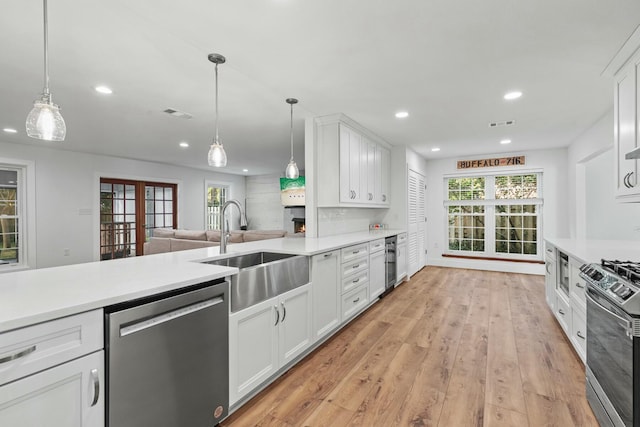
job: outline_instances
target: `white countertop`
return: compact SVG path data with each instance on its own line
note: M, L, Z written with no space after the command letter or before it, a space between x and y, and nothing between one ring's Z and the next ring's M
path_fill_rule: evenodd
M259 251L290 253L308 256L405 232L404 230L378 230L369 232L360 232L317 238L289 237L228 245L226 255L219 255L219 247L214 247L89 263L0 274L0 333L13 329L123 302L235 274L238 269L198 263L197 261Z
M610 240L599 240L556 238L544 238L548 243L554 246L563 252L584 263L600 263L601 259L612 260L628 260L640 262L640 241Z

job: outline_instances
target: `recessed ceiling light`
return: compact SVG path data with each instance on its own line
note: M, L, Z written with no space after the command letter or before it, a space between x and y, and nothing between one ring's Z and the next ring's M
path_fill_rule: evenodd
M3 131L7 133L13 133L13 134L17 133L17 130L12 128L4 128Z
M522 96L522 92L518 91L513 91L505 94L504 97L505 100L513 100L521 97Z
M183 148L185 148L189 147L189 143L184 141L183 141L179 143L179 146Z
M96 86L95 89L98 92L102 94L111 94L114 92L109 87L105 86Z
M397 112L395 115L396 118L405 118L409 116L409 113L405 111L399 111L401 112Z
M509 139L504 139L500 141L500 144L510 144L512 141Z
M440 148L436 147L435 147L431 149L432 152L436 152L440 151Z
M250 170L246 169L241 170L244 172L248 172Z

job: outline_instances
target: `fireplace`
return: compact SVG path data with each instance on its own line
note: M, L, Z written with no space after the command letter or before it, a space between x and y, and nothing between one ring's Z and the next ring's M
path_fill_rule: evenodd
M293 217L292 221L294 225L294 233L305 233L306 230L305 225L305 218L299 218Z

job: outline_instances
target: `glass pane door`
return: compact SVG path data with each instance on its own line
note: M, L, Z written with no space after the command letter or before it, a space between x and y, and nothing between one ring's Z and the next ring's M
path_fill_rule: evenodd
M136 189L135 182L125 181L101 180L100 189L100 259L104 260L127 257L136 255Z
M174 228L175 196L175 184L145 183L145 220L144 227L146 240L152 236L152 229L157 228Z

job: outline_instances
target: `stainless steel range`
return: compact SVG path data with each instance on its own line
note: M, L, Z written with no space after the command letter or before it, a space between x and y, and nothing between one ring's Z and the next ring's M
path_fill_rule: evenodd
M580 275L587 281L587 345L586 388L588 400L601 426L617 426L640 427L640 263L625 261L612 261L602 260L602 264L586 264L582 266Z

